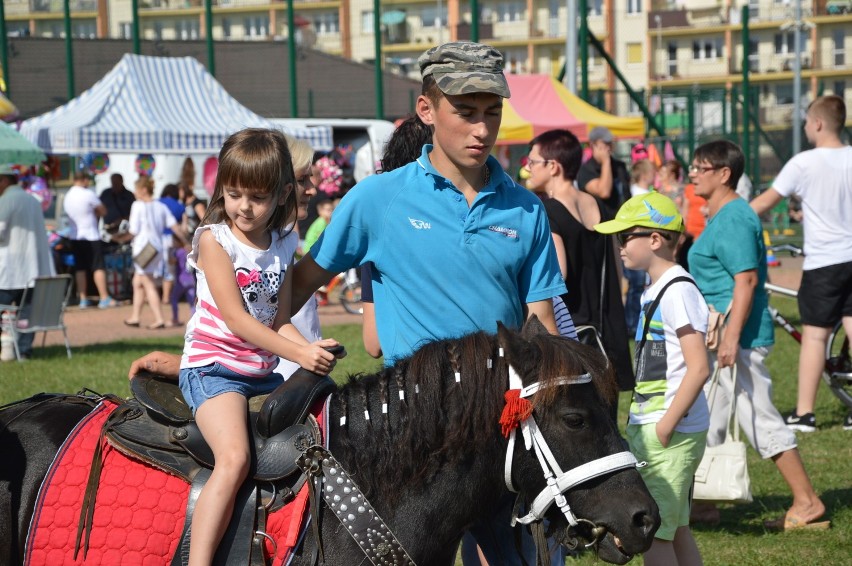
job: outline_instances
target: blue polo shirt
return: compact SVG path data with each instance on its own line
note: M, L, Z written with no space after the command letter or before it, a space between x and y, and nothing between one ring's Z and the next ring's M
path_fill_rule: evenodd
M470 208L461 192L432 166L428 156L433 146L426 144L420 158L402 168L363 180L341 200L328 227L309 251L319 266L336 273L368 261L373 262L372 279L379 339L388 365L412 353L427 341L458 337L479 330L495 333L498 321L517 329L523 324L523 305L566 293L543 205L536 196L515 184L492 156L487 159L492 181L478 193Z

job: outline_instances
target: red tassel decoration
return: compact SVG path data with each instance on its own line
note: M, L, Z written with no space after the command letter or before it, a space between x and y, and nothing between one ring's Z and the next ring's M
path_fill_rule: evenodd
M506 402L499 422L502 428L502 433L507 439L513 429L518 427L519 423L527 419L532 414L533 408L532 403L528 400L520 397L520 389L510 389L503 395Z

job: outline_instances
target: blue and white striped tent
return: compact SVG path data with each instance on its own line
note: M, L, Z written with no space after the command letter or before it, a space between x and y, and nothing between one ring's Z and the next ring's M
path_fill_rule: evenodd
M42 115L23 122L20 132L48 154L83 154L92 152L153 153L164 154L217 153L228 135L247 127L262 127L282 129L295 137L305 139L318 151L327 151L333 148L331 127L293 129L283 128L254 113L235 100L195 58L169 58L126 54L114 68L92 87L66 104Z

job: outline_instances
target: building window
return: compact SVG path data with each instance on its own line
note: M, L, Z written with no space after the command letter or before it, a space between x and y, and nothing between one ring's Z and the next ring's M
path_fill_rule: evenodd
M221 20L222 34L223 38L227 39L231 38L232 33L231 28L232 24L230 18L224 18Z
M374 22L373 17L374 13L371 9L370 11L361 11L361 29L363 34L374 34Z
M673 42L669 42L667 48L667 58L668 76L673 76L677 75L677 43Z
M314 18L314 27L318 35L331 35L339 33L339 13L335 11L317 14Z
M834 66L837 67L841 67L845 66L845 30L841 28L833 30L833 44Z
M447 6L442 4L440 15L440 20L438 20L438 12L436 7L424 7L421 11L421 27L428 28L443 27L447 26L448 17Z
M588 12L589 16L601 16L602 14L603 0L588 0L587 7L588 5Z
M525 51L505 51L503 54L505 63L504 66L507 72L515 74L521 74L527 72L525 68L527 55Z
M842 80L837 80L833 82L833 94L834 94L843 98L845 97L846 81Z
M643 55L643 43L627 43L627 64L632 65L641 64L644 58Z
M200 22L196 19L184 19L176 21L175 25L175 37L182 40L198 39L200 35Z
M642 0L627 0L627 14L638 14L642 12Z
M119 35L121 39L132 39L132 22L119 22Z
M759 0L748 0L749 14L749 18L755 20L759 19Z
M795 35L791 32L786 32L784 33L778 33L774 35L775 52L777 55L794 54L795 52ZM800 51L805 51L807 44L807 35L803 33L800 40Z
M72 37L86 39L92 39L96 38L96 26L95 22L80 22L76 24L76 25L72 33Z
M775 94L776 104L780 105L793 104L793 88L792 84L775 84L774 87Z
M749 53L748 58L749 70L753 72L759 72L759 44L758 40L754 39L749 39Z
M163 39L163 23L159 21L155 21L153 24L154 38L159 41Z
M248 17L244 19L244 33L246 37L253 38L262 38L267 37L269 28L269 16L254 16L252 17Z
M723 42L722 38L717 38L713 39L698 39L693 42L693 60L704 60L717 59L722 57L723 46Z
M525 19L525 3L521 2L511 1L509 2L501 2L498 6L498 21L503 22L521 21Z

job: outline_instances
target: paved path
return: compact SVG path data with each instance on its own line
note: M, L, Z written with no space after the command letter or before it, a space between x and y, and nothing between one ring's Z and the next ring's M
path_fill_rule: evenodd
M72 347L96 343L103 343L145 337L168 336L178 336L183 335L184 327L155 330L147 330L143 325L152 323L150 311L146 306L143 310L141 329L125 326L122 322L130 316L131 308L128 304L118 307L102 310L95 308L81 310L73 306L67 310L65 318ZM770 281L778 285L795 289L800 286L802 258L781 258L781 266L769 268ZM361 316L346 313L338 303L319 308L322 325L349 324L361 324ZM62 344L62 336L60 332L48 332L47 344ZM180 316L182 321L188 320L188 308L186 304L181 304ZM40 335L36 340L36 347L42 343ZM170 315L170 307L163 310Z
M68 336L72 347L98 343L104 343L122 340L130 340L141 337L180 336L184 334L184 326L154 330L147 330L144 325L152 323L152 315L147 306L142 310L141 326L137 328L127 326L122 322L131 316L131 305L123 305L107 309L90 308L82 310L76 307L70 307L66 310L65 321L68 328ZM322 325L351 324L361 324L361 316L348 314L338 303L320 308L320 319ZM63 344L61 331L52 331L47 334L47 345ZM180 320L185 323L189 317L189 308L183 302L180 306ZM168 319L171 314L171 306L163 309ZM35 343L36 348L40 346L42 338L38 336Z

